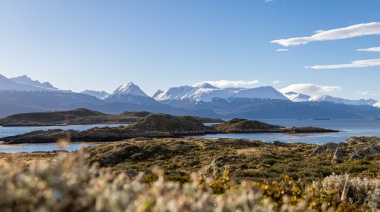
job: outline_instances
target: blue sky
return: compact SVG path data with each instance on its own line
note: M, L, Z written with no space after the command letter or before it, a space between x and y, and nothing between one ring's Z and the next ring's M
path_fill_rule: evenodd
M380 0L275 0L271 1L257 0L137 0L131 1L69 0L61 1L35 0L31 1L3 0L0 5L0 73L7 77L12 77L26 74L34 79L51 82L56 87L78 91L86 89L113 91L120 85L131 81L138 85L147 93L151 95L158 89L164 90L170 87L184 85L191 85L204 81L210 81L216 85L250 87L270 85L278 89L291 90L312 94L326 94L354 99L363 98L372 98L380 100L380 50L373 47L380 47ZM327 33L317 34L316 30L323 30ZM296 43L301 40L291 38L301 38L302 44Z

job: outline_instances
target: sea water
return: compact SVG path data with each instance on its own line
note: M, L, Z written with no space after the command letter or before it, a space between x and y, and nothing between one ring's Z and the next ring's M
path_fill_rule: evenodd
M320 144L331 142L343 142L348 138L354 136L376 136L380 137L380 120L369 120L365 119L343 120L334 119L330 120L316 120L306 119L302 120L298 119L262 119L261 121L271 124L280 125L285 127L300 126L310 126L321 127L329 129L339 130L341 132L333 133L322 133L294 134L272 133L239 134L211 134L200 136L192 136L190 137L209 138L243 138L259 140L267 142L279 141L282 142L296 142ZM0 127L0 137L12 136L36 130L63 129L85 130L95 127L117 127L122 124L115 124L113 125L79 125L61 126L39 127ZM45 151L60 150L59 146L55 144L33 144L11 145L0 145L0 152L22 152ZM65 150L70 151L77 150L83 146L94 145L97 144L82 143L73 143L66 146ZM128 124L124 124L125 127Z

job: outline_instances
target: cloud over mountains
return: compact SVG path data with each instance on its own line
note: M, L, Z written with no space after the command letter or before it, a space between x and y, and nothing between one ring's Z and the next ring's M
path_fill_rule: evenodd
M239 80L234 81L232 80L220 80L216 81L205 81L200 83L208 83L214 86L219 87L238 87L250 85L256 84L260 81L256 80L249 81Z
M299 84L293 84L279 90L283 93L292 92L303 93L312 94L310 93L327 92L332 92L341 90L341 87L337 86L328 86L318 85L312 84L303 83Z

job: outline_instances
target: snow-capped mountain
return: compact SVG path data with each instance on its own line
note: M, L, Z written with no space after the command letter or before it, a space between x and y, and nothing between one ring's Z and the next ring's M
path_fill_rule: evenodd
M328 95L319 95L309 96L304 94L292 92L288 92L284 94L288 99L294 102L330 102L338 104L355 105L372 105L376 104L377 100L371 99L366 99L352 100L336 97L335 97Z
M157 105L161 104L157 102L157 101L150 97L141 90L140 87L130 82L130 83L122 85L115 90L112 94L107 95L104 99L105 101L110 102L121 102L137 104L144 105Z
M110 95L107 92L103 91L86 90L85 90L79 93L84 94L96 97L99 99L103 99L104 98L108 95Z
M182 86L178 87L172 87L165 91L158 90L152 97L158 101L175 100L180 100L184 97L183 96L190 92L193 88L194 87L188 86Z
M44 88L53 89L59 89L57 88L52 86L49 82L45 82L41 83L41 82L37 80L33 80L29 77L27 75L23 75L18 77L10 78L9 79L18 83L26 84L35 86Z
M232 97L233 98L240 98L259 99L268 99L285 100L289 100L288 98L272 87L270 86L264 86L260 87L247 89L242 89L237 91Z
M328 95L317 95L309 98L309 101L317 102L321 102L323 101L327 102L331 102L339 104L354 105L373 105L377 103L377 101L373 99L365 99L353 100L345 99L337 97L333 97Z
M42 87L35 86L33 85L21 83L16 82L7 78L2 75L0 75L0 90L4 90L23 91L50 91L55 89L50 89Z
M194 86L189 92L184 95L181 99L186 99L197 102L202 102L200 101L207 102L211 102L213 98L218 98L227 99L234 95L235 93L233 89L221 89L211 85L212 84L206 83L199 83Z
M158 101L163 102L178 100L182 100L194 102L211 102L215 98L223 99L227 100L235 98L263 99L273 99L288 100L286 97L272 87L268 86L247 89L245 88L219 88L207 83L200 83L193 86L188 86L172 87L165 91L159 91L152 97Z
M379 108L380 108L380 101L379 101L372 106Z
M293 102L305 102L309 101L309 99L311 96L299 93L292 92L288 92L284 94L287 98Z
M148 97L140 88L140 87L136 85L131 82L130 82L127 84L122 85L115 90L111 95L130 95L139 96Z

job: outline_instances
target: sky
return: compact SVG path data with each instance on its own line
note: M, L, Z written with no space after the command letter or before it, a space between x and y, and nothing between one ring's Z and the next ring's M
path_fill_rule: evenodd
M43 82L47 81L59 88L78 92L86 89L112 91L122 84L132 82L136 84L149 95L154 94L158 89L165 90L170 87L194 84L205 81L221 87L246 87L271 86L283 92L293 91L312 95L325 94L351 99L370 98L380 100L380 0L158 0L57 0L53 1L45 0L22 1L18 0L1 0L0 5L0 74L9 77L24 75Z

